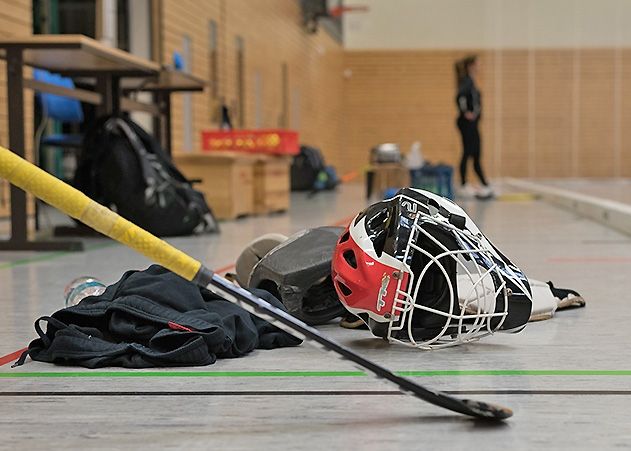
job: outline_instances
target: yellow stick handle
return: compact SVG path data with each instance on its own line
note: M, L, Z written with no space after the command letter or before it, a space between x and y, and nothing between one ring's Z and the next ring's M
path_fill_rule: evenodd
M200 262L194 259L160 239L86 196L81 192L25 160L6 148L0 146L0 177L74 218L79 220L99 232L123 244L132 248L184 278L192 281L201 266Z

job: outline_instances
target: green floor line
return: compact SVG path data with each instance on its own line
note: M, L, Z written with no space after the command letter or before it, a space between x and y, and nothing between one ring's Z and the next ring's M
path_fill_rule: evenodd
M0 270L3 269L13 268L19 266L26 265L32 263L52 260L70 254L76 254L76 252L64 251L58 251L60 252L55 252L40 254L30 257L9 262L0 263ZM103 244L98 244L90 246L86 246L85 251L97 250L113 246L119 244L114 242L108 242Z
M276 377L285 378L308 377L364 377L368 375L361 371L141 371L81 371L47 372L24 372L10 371L0 372L0 378L70 378L74 377L85 378L119 378L142 377L223 377L227 378L234 377ZM401 376L425 377L446 376L631 376L631 370L431 370L427 371L399 371L395 373Z

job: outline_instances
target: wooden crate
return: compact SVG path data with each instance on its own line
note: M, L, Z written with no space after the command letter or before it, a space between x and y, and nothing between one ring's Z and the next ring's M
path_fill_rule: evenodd
M372 166L367 172L366 182L367 184L367 197L373 197L382 198L385 190L389 188L396 188L409 187L411 182L409 170L401 164L391 163L385 163Z
M257 160L254 171L254 211L258 214L262 214L285 211L289 210L290 200L290 174L291 158L279 156L259 156Z
M203 192L209 205L218 219L232 219L254 213L254 170L256 159L252 156L234 152L214 152L212 153L178 154L174 155L174 161L179 170L189 179L198 179L202 182L193 186L198 190Z

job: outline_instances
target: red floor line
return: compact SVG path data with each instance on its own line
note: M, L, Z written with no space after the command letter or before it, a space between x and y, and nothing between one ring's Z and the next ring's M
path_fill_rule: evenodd
M10 354L0 357L0 366L7 365L5 364L11 363L18 359L20 356L27 348L23 348L21 349L16 351Z
M27 348L23 348L10 354L0 357L0 366L2 366L12 362L18 359L19 357ZM353 215L344 218L332 224L334 226L346 226L353 219L355 215ZM218 274L222 274L234 268L237 263L233 263L217 269L214 272Z
M235 267L236 263L232 263L230 264L225 266L217 269L213 271L217 274L221 274L225 273L229 271Z

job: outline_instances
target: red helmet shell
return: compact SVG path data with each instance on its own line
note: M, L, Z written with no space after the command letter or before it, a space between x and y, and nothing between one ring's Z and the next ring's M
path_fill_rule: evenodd
M340 300L348 310L355 314L367 313L372 319L381 322L387 322L393 319L392 311L399 280L402 277L402 289L407 285L408 274L369 255L355 240L348 227L340 238L333 254L332 267L332 275L335 288Z

